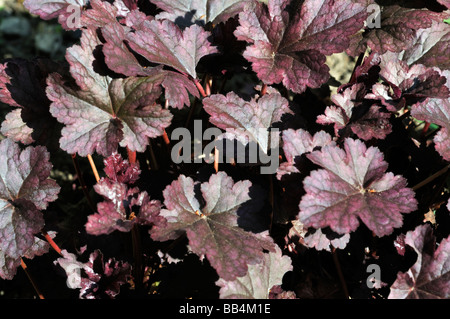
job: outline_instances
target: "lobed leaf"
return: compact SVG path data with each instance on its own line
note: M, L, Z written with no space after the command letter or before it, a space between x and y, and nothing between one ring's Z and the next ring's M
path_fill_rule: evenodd
M407 232L404 240L407 245L413 248L417 255L417 259L414 265L406 272L398 272L396 281L392 284L388 299L446 299L450 298L450 259L449 255L450 247L450 237L444 238L436 249L435 238L432 228L429 224L416 226L415 230Z
M291 260L288 256L283 256L280 248L276 245L275 252L266 253L262 262L254 265L249 265L247 274L239 277L232 281L227 281L221 278L216 282L217 286L221 287L219 292L220 296L220 299L268 299L272 288L276 285L281 285L283 277L287 272L292 270L293 268Z
M35 235L41 231L44 225L44 219L41 210L47 208L49 202L56 200L60 189L56 182L48 178L52 167L49 161L49 154L43 146L29 147L21 151L18 145L9 139L4 139L0 144L0 266L0 276L10 280L15 273L15 268L20 265L20 258L26 255L31 258L36 254L41 254L48 246L42 245Z
M248 195L251 184L248 180L235 183L225 172L220 172L211 176L209 182L201 183L200 188L205 204L202 208L195 195L194 182L191 178L182 175L163 191L165 209L161 209L161 215L167 220L167 224L162 226L155 225L151 235L154 240L163 241L177 238L186 232L191 250L199 256L205 255L210 263L216 270L220 277L226 280L232 280L247 273L248 265L261 262L264 257L263 250L274 251L274 243L266 232L255 234L244 230L238 226L238 217L237 212L240 207L251 198Z
M379 237L392 233L393 229L402 226L402 213L408 213L417 209L417 202L414 197L414 192L406 186L406 180L401 176L390 173L385 173L388 164L383 160L383 154L375 147L366 147L363 142L347 138L344 142L344 151L336 146L330 145L323 147L321 151L315 151L307 155L310 160L325 169L315 170L303 181L306 194L302 198L299 205L300 211L298 218L306 227L323 228L328 226L334 231L340 234L349 233L356 230L359 225L359 219Z
M297 93L302 93L308 87L318 88L329 79L328 68L325 64L325 56L344 51L350 43L349 37L361 29L367 14L366 5L368 1L320 1L308 0L303 2L299 10L295 11L295 2L288 0L269 0L267 6L259 1L254 8L249 7L239 14L240 25L234 33L237 38L250 43L243 54L246 59L252 63L253 69L261 80L267 84L282 83L287 88Z

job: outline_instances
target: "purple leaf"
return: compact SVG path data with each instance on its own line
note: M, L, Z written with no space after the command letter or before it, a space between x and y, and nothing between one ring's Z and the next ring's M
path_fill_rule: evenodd
M141 66L135 56L129 50L124 41L126 37L127 29L118 23L112 23L102 27L102 34L106 42L103 46L103 52L105 56L105 61L108 67L115 72L129 76L150 76L156 72L164 73L165 77L162 84L165 90L165 98L169 101L169 105L179 109L183 108L185 105L190 106L189 93L199 98L198 90L192 81L188 79L185 75L170 71L163 71L161 66L152 68Z
M189 75L196 79L196 67L199 61L203 56L218 52L216 48L212 46L208 40L210 33L206 31L198 25L194 25L181 31L178 26L168 20L159 21L157 20L145 20L134 33L130 32L127 35L127 39L131 48L151 62L163 64L174 68L182 73Z
M279 122L284 114L293 113L289 108L289 102L278 93L267 94L256 100L255 98L249 101L245 101L233 92L229 92L227 95L215 94L203 100L203 106L206 112L211 116L209 121L216 126L227 131L223 136L231 139L235 138L244 145L248 144L251 141L258 143L265 153L269 149L270 134L269 129L273 123Z
M373 51L382 54L388 51L397 52L409 49L413 44L418 30L431 27L433 21L437 21L442 20L443 15L426 9L419 9L403 7L396 5L386 6L381 10L380 27L372 28L368 28L359 41L355 41L347 51L352 56L360 53L360 48L367 46Z
M334 124L335 135L340 137L340 131L346 127L349 127L360 139L368 140L373 138L384 139L392 130L391 124L389 123L390 113L380 112L380 107L376 105L370 105L368 109L363 115L358 118L354 119L354 113L357 108L363 107L362 102L357 98L364 86L363 83L358 83L345 89L342 93L334 94L331 99L335 105L327 107L325 110L325 114L317 116L317 123L324 124Z
M6 62L0 69L0 101L22 109L8 115L9 123L3 123L3 133L17 141L25 143L35 141L37 144L46 146L51 150L57 149L57 141L60 135L60 129L59 124L51 115L49 111L50 102L45 93L46 85L45 80L50 73L56 72L62 75L66 73L62 66L56 63L46 59L37 59L30 61L19 59L13 59ZM17 126L21 127L23 122L25 131L21 133L17 131ZM12 133L15 129L16 133Z
M102 76L95 72L92 65L94 59L92 52L99 42L93 30L88 29L83 32L80 46L74 46L68 49L67 58L71 64L71 72L81 90L76 90L63 84L62 80L59 76L53 75L49 76L47 94L52 103L50 107L50 113L60 122L65 124L60 141L61 148L71 153L77 152L82 157L95 151L104 156L110 155L118 146L127 147L133 151L143 152L148 144L148 138L152 138L163 134L163 130L170 124L172 117L171 113L155 103L161 93L161 84L165 75L157 73L149 77L131 77L123 79L113 79L107 76Z
M277 178L280 179L284 174L298 173L299 171L295 166L295 159L303 154L311 152L317 147L321 147L332 143L332 137L327 133L323 131L317 132L313 136L308 132L302 129L295 130L289 129L282 132L283 150L287 161L281 164L277 171Z
M410 65L414 63L421 64L430 67L438 67L443 70L450 68L450 25L441 21L432 21L432 25L428 28L421 29L417 30L413 41L410 47L402 51L395 55L391 54L389 60L396 59L400 59L406 62Z
M429 224L424 224L416 227L415 231L410 231L406 233L405 242L408 246L412 247L417 254L417 259L414 265L405 273L398 272L396 281L392 284L390 293L388 299L446 299L450 298L450 259L449 255L450 249L450 237L443 239L436 250L436 240L432 228Z
M165 199L164 204L167 208L161 210L161 215L167 220L167 224L163 226L156 225L152 230L152 239L160 241L174 239L186 232L189 241L189 245L193 252L199 256L205 255L220 277L228 281L232 280L247 273L248 265L262 262L264 258L263 250L274 251L274 243L266 232L256 234L245 231L238 226L238 218L237 211L239 207L250 199L248 194L251 184L248 180L235 183L223 171L211 176L209 181L200 185L201 192L206 203L203 208L195 196L194 187L194 181L190 178L182 175L164 190L163 194Z
M139 192L138 187L130 188L129 185L135 183L139 178L140 171L138 164L130 163L126 160L123 160L121 155L116 152L104 160L107 177L101 178L99 182L94 186L94 190L106 200L97 204L98 212L89 216L86 225L86 231L90 234L95 235L108 234L116 230L127 232L131 230L134 224L146 224L144 225L160 224L165 221L159 214L161 207L160 201L155 200L151 200L146 192Z
M442 126L433 139L436 149L445 160L450 161L450 98L443 99L433 98L426 98L423 102L413 105L411 111L411 115L417 119L426 121ZM450 71L446 70L441 73L447 77L447 88L450 88Z
M131 275L131 267L127 262L117 261L113 258L108 259L105 263L103 255L99 249L90 254L89 261L85 263L77 261L77 256L64 250L62 252L63 257L57 259L54 264L58 264L65 270L68 277L68 286L73 289L80 288L80 299L113 299L120 293L120 286L126 284Z
M32 143L35 141L32 137L33 130L26 125L23 121L21 117L21 109L15 109L6 115L4 120L1 126L1 133L15 142L20 142L27 145Z
M75 27L69 26L68 20L74 13L78 12L82 12L84 7L89 3L89 0L25 0L23 4L26 9L30 11L30 13L37 15L41 18L45 20L49 20L54 18L58 18L58 22L62 25L63 28L67 30L72 30L77 28Z
M334 238L330 238L321 229L317 229L314 233L306 235L303 240L306 247L313 248L317 250L322 250L331 251L331 248L344 249L350 240L350 234L345 234L341 236Z
M276 245L275 252L266 253L262 262L254 265L249 265L247 274L239 277L232 281L228 281L221 278L216 282L217 286L221 287L219 292L220 296L220 299L268 299L271 288L276 285L281 285L284 274L293 269L290 258L287 256L283 256L280 248Z
M367 1L320 1L308 0L303 2L299 12L288 12L290 0L269 0L268 5L258 2L254 8L250 7L244 10L239 16L240 25L234 33L238 39L251 43L243 54L246 59L251 62L253 69L264 83L269 84L282 82L287 88L297 93L301 93L308 87L319 87L329 79L328 68L325 64L325 56L344 51L349 45L349 37L361 29L367 14L366 5Z
M306 227L323 228L328 226L334 231L340 234L344 234L356 230L359 225L359 219L379 237L392 233L393 229L401 226L403 222L401 213L408 213L417 209L417 202L414 197L414 192L406 186L406 180L401 176L390 173L385 173L388 165L383 159L383 155L376 146L367 148L362 141L347 138L344 143L344 151L336 146L330 145L323 147L321 151L315 151L307 155L310 160L325 169L315 170L303 181L306 194L302 198L299 206L300 210L299 219Z
M156 18L161 19L167 19L178 23L179 20L182 20L181 25L187 25L202 22L205 24L212 21L215 24L225 21L237 14L247 5L252 3L252 0L174 0L153 0L152 2L165 11L157 15Z
M55 181L48 179L52 166L49 160L49 154L43 146L29 147L21 151L18 145L8 139L4 139L0 144L0 247L0 274L2 278L12 279L15 273L15 269L20 263L20 258L27 254L31 258L35 254L39 254L47 247L37 243L38 239L34 235L41 231L44 225L44 219L40 210L47 208L49 202L56 200L60 188Z

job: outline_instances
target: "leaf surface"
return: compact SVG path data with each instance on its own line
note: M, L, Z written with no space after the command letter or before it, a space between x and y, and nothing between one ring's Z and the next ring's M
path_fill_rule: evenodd
M284 274L293 269L291 259L287 256L283 256L280 248L277 245L275 252L266 253L262 262L254 265L249 265L247 274L245 276L241 276L232 281L227 281L221 278L216 283L217 286L221 287L219 293L221 299L268 299L271 288L276 285L281 285Z
M206 31L201 27L197 25L193 25L187 28L182 31L177 25L168 20L151 20L153 21L145 20L137 29L135 32L131 32L127 34L127 39L131 48L136 52L144 57L150 62L163 64L172 67L180 72L196 78L196 65L203 56L218 52L216 48L212 46L208 40L210 33Z
M71 73L80 88L76 89L65 85L60 77L52 74L47 80L47 95L52 102L50 109L51 114L60 122L65 124L60 141L60 145L63 150L85 156L95 151L104 156L108 156L117 149L118 144L133 151L143 152L148 144L148 139L161 135L164 129L170 124L172 117L171 113L156 103L161 93L161 83L164 79L163 75L156 72L153 76L145 77L133 77L114 79L96 73L92 65L94 59L92 52L100 42L93 31L88 29L83 32L80 46L76 45L68 49L67 59L71 65Z
M49 202L55 201L60 189L56 182L48 178L52 167L49 161L49 154L43 146L29 147L21 151L18 145L9 139L4 139L0 144L0 262L1 266L0 273L2 278L12 279L16 267L20 265L20 258L28 253L31 259L34 255L33 251L39 252L37 242L40 242L34 235L40 232L44 225L44 219L41 210L46 209Z
M243 9L245 5L251 4L253 0L173 0L155 0L151 1L166 12L164 12L157 15L157 19L167 19L185 26L201 22L204 24L210 22L217 24L221 22L224 22L229 18L239 13Z
M226 280L232 280L247 273L248 265L261 262L264 257L263 250L274 251L274 244L266 232L255 234L244 230L238 226L238 208L250 199L248 194L251 184L248 180L235 183L223 171L211 176L208 182L202 183L200 187L205 204L202 208L195 195L193 179L182 175L164 190L164 204L166 208L161 210L161 215L167 219L167 225L155 227L152 231L152 239L162 241L176 238L185 233L189 241L189 245L193 252L200 256L205 255L210 263L216 270L220 277Z
M242 54L252 65L253 69L261 80L267 84L282 83L287 88L297 93L301 93L308 87L317 88L329 79L328 68L325 64L325 56L344 51L350 43L349 37L361 29L367 15L366 6L367 1L323 1L307 0L303 2L300 9L296 10L295 1L283 0L269 0L267 6L259 1L255 7L249 7L239 14L240 25L234 33L238 39L251 43Z
M376 146L367 148L362 141L347 138L344 143L344 149L330 145L323 147L321 151L315 151L307 155L310 160L325 169L315 170L303 181L306 194L302 198L299 206L300 210L299 219L306 227L323 228L328 226L334 231L340 234L350 233L358 228L360 220L379 237L392 233L393 229L402 226L402 213L408 213L417 209L417 202L414 197L414 192L406 186L406 180L401 176L390 173L385 173L388 165L383 159L383 155Z
M436 249L436 239L429 224L417 226L415 230L407 232L405 238L405 244L413 248L417 255L417 259L414 265L405 273L398 272L396 281L392 284L390 293L388 299L448 299L450 295L450 237L444 238Z
M223 136L231 139L235 138L240 142L245 145L252 141L257 143L266 153L270 144L269 142L271 138L269 130L273 123L279 122L284 114L293 114L289 107L289 102L278 93L267 94L261 97L257 101L254 97L251 101L246 101L233 92L229 92L227 95L215 94L203 100L203 105L206 112L211 116L209 120L211 123L227 132Z

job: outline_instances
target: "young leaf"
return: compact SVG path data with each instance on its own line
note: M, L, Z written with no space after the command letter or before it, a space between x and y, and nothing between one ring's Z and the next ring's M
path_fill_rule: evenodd
M336 136L340 136L340 131L348 126L360 139L368 140L374 138L383 139L393 130L389 122L390 114L380 111L380 107L376 105L367 105L368 109L363 114L356 118L355 115L364 107L362 101L357 101L357 95L359 95L364 86L363 83L358 83L350 87L346 88L343 92L333 95L331 99L335 105L326 107L324 114L317 117L317 123L324 124L334 124L334 128Z
M239 277L232 281L228 281L221 278L216 282L217 286L221 287L219 293L221 299L268 299L271 288L276 285L281 285L284 274L293 269L290 258L287 256L283 256L280 248L276 245L275 251L264 255L264 258L262 262L254 265L249 265L247 274Z
M130 47L136 52L144 57L151 62L163 64L174 68L182 73L187 74L196 79L196 67L199 61L203 56L218 52L216 48L212 46L208 40L210 33L206 31L201 27L197 25L193 25L181 31L179 27L171 21L167 20L157 21L159 20L145 20L135 32L128 32L127 37Z
M286 0L269 0L267 6L259 1L255 7L246 8L239 16L240 25L234 33L238 39L251 43L244 52L244 57L251 62L253 69L264 83L269 84L282 82L285 87L297 93L301 93L308 87L319 87L329 79L328 68L325 64L325 56L344 51L349 45L349 37L362 28L367 14L366 5L367 1L360 0L346 1L323 1L307 0L302 3L299 12L290 12L289 8L295 7L294 1Z
M0 144L0 258L2 266L0 274L3 278L11 279L15 272L15 268L10 268L20 266L20 258L26 254L33 256L33 248L38 240L34 235L40 232L44 225L44 219L40 210L47 208L49 202L56 200L60 188L55 181L48 179L52 166L49 160L49 154L43 146L29 147L21 151L18 145L8 139L4 139Z
M131 276L131 265L126 262L116 261L114 257L105 262L101 250L96 250L90 254L89 261L85 263L79 262L74 254L68 252L64 249L62 252L63 257L56 260L54 264L58 264L65 270L68 277L69 288L73 289L80 288L80 299L102 299L106 298L111 299L115 298L120 292L120 286L124 285Z
M164 80L164 76L156 72L151 76L113 79L107 76L102 76L94 71L92 64L94 59L92 52L99 43L94 31L88 29L83 32L81 46L74 46L68 50L67 58L71 64L71 72L81 90L77 90L65 85L59 76L52 74L47 80L47 95L52 102L50 109L51 114L64 124L60 145L63 150L85 156L95 151L104 156L108 156L116 149L118 144L133 151L143 152L148 144L148 139L162 134L164 129L170 124L172 117L171 113L156 103L161 93L160 83Z
M267 94L261 97L257 101L254 97L251 101L246 101L241 98L234 92L230 92L225 96L220 94L216 94L204 99L203 100L203 106L206 112L211 116L209 121L216 126L227 131L223 137L234 138L245 145L252 141L257 142L264 152L267 152L269 146L270 136L269 128L275 123L281 121L283 114L293 113L289 108L289 102L278 93Z
M248 265L262 262L264 255L263 250L274 251L274 244L266 232L256 234L245 231L238 226L238 218L237 211L241 205L250 200L249 189L252 184L248 181L240 181L236 183L223 171L211 176L208 182L202 183L200 187L203 198L206 203L203 208L195 196L193 179L182 175L163 191L165 209L161 209L161 216L166 218L167 224L163 226L156 225L152 230L151 236L154 240L163 241L177 238L185 232L189 241L189 245L193 252L200 256L205 255L220 277L228 281L232 280L247 273Z
M388 299L446 299L450 298L450 259L449 255L450 249L450 237L443 239L436 250L436 238L434 237L432 227L428 224L424 224L416 227L414 231L407 232L405 239L405 243L414 249L417 254L417 259L414 265L405 273L398 272L396 281L392 284L390 293Z
M403 222L401 213L408 213L417 209L417 203L412 190L406 187L406 180L401 176L390 173L385 173L388 165L383 159L383 155L376 146L367 148L362 141L348 138L344 142L344 151L336 146L330 145L323 147L321 151L315 151L307 155L310 160L325 169L315 170L303 181L306 194L302 198L299 205L300 211L298 218L306 227L323 228L328 226L334 231L340 234L350 233L358 228L359 222L358 218L379 237L392 233L393 229L401 226Z
M130 188L130 185L135 183L139 178L140 171L138 163L130 163L126 160L123 160L121 155L115 152L104 160L105 166L104 172L108 175L102 179L94 186L94 190L100 195L104 197L106 201L100 202L97 206L98 212L87 217L88 221L85 226L87 233L94 235L108 234L116 230L124 232L130 231L135 223L149 225L164 222L163 218L158 215L161 208L160 202L156 200L151 200L146 192L139 192L138 187Z
M252 0L174 0L153 0L152 2L165 11L156 16L157 19L167 19L182 25L184 26L188 26L192 24L201 22L204 24L211 22L217 24L225 21L237 14L247 5L252 3Z

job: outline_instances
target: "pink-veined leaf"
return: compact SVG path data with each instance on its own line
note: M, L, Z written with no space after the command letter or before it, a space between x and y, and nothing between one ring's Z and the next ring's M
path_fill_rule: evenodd
M24 144L30 144L35 141L32 137L33 130L24 123L21 117L21 109L15 109L9 113L5 116L5 120L1 123L1 133L15 142L20 142Z
M15 268L20 265L20 258L28 254L30 259L36 254L41 254L47 246L42 246L34 235L40 232L44 225L44 219L41 210L46 209L49 202L55 201L60 189L54 180L48 179L52 166L49 160L49 154L43 146L29 147L21 151L19 145L8 139L4 139L0 144L0 266L0 276L10 280L15 273Z
M154 225L151 235L154 240L163 241L175 239L186 232L191 250L199 256L205 255L210 263L216 270L220 277L226 280L232 280L247 273L248 265L262 262L264 255L263 250L274 251L274 243L266 232L255 234L244 230L238 226L238 217L237 212L241 205L250 200L249 191L252 182L246 181L235 182L222 171L210 177L209 182L205 182L200 185L201 193L206 203L203 208L195 196L193 179L182 175L163 191L165 209L161 209L161 214L168 222L162 226Z
M219 292L220 296L220 299L268 299L271 288L276 285L281 285L284 274L293 269L291 259L287 256L283 256L280 248L276 245L275 252L266 253L261 263L248 266L248 271L246 275L237 277L234 281L228 281L221 278L216 282L217 286L221 287Z
M171 113L156 103L161 93L161 84L164 79L164 75L157 72L150 77L133 77L114 79L107 76L103 76L95 72L92 65L94 59L92 52L99 43L94 31L88 29L83 32L80 46L76 45L68 49L67 58L71 66L71 73L81 90L64 85L60 76L52 74L47 80L47 95L52 102L50 106L50 112L60 122L65 124L60 141L61 148L71 153L77 153L82 157L95 151L106 157L116 150L118 144L131 150L142 152L148 144L148 138L152 138L163 134L163 130L170 124L172 117Z
M328 68L325 64L325 56L344 51L349 45L349 37L362 28L367 14L366 6L369 1L328 1L307 0L303 2L298 12L288 12L290 0L269 0L267 5L259 2L253 7L249 7L239 14L240 25L234 33L238 39L251 43L246 49L243 54L246 59L252 63L253 69L261 80L267 84L282 83L289 89L297 93L301 93L308 87L318 87L327 81L329 77ZM291 6L295 8L294 2Z
M152 2L165 11L156 16L157 19L167 19L185 25L189 25L201 22L205 23L212 22L216 24L223 22L237 14L247 5L252 4L253 0L153 0Z
M410 246L417 254L417 259L415 263L409 270L404 273L400 272L397 274L397 278L390 288L389 299L446 299L450 298L450 237L444 238L436 249L436 239L433 233L432 227L428 224L417 226L415 230L407 232L404 240L406 245Z
M203 100L203 106L206 112L211 116L209 120L212 124L227 131L223 134L225 138L236 139L244 145L248 144L251 141L258 143L262 150L267 153L272 136L268 129L275 123L281 121L283 115L293 113L289 108L289 102L278 93L267 94L257 99L253 97L250 101L246 101L233 92L229 92L227 95L215 94Z
M210 33L206 31L201 27L197 25L193 25L187 28L182 31L177 25L168 20L151 20L153 21L145 20L135 31L127 33L127 39L131 48L151 62L163 64L174 68L182 73L189 75L196 79L196 67L200 59L204 56L218 52L216 48L212 46L208 40Z
M358 228L360 220L379 237L392 233L393 229L401 226L403 222L402 213L408 213L417 209L417 202L411 189L406 187L407 181L401 176L385 172L389 164L383 160L383 155L378 148L374 147L367 148L362 141L348 138L344 142L344 149L331 145L325 146L319 151L315 151L307 155L310 160L325 169L313 171L303 182L306 193L302 198L299 205L300 211L298 218L306 227L323 228L328 226L334 231L340 234L350 233Z

